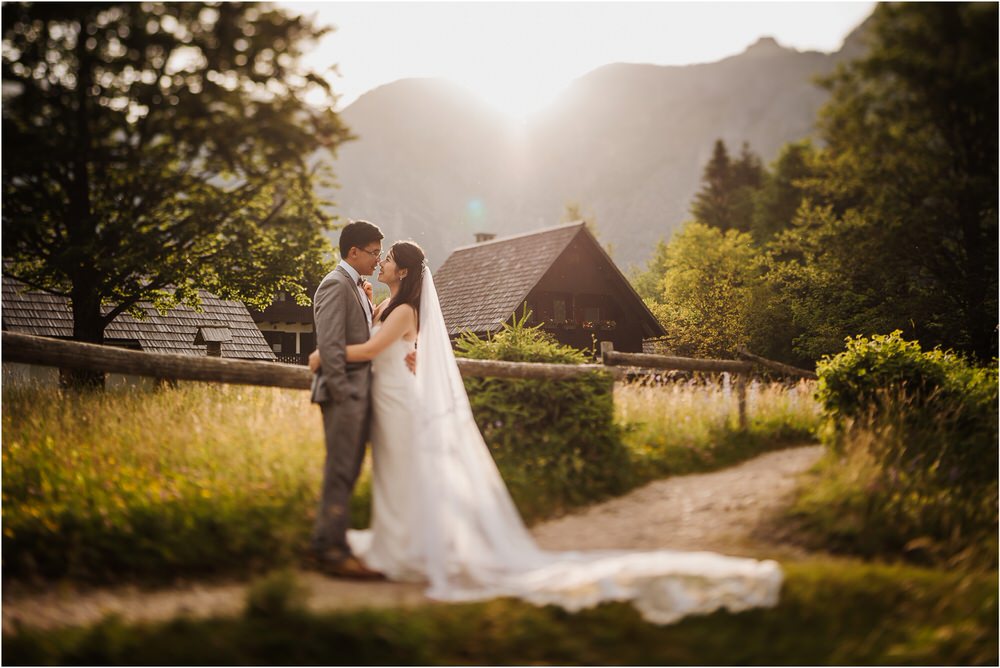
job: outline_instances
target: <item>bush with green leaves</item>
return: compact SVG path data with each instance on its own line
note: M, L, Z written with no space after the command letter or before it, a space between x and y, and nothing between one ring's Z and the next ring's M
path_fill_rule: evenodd
M627 490L631 482L631 466L627 450L621 441L620 429L615 422L612 379L604 373L596 372L573 380L551 381L492 378L465 378L465 384L477 423L522 515L528 520ZM563 345L537 327L526 326L526 314L484 339L468 332L457 340L456 352L461 357L510 361L579 364L587 361L583 352Z
M902 439L902 451L889 453L896 460L933 466L952 481L960 483L982 483L996 480L997 463L997 408L998 388L996 367L980 368L972 365L962 356L938 348L924 352L918 342L904 340L898 330L888 335L848 338L845 351L831 358L824 358L818 365L818 397L833 431L835 444L847 427L877 421L898 423L898 428L912 433L927 432L940 434L943 439ZM918 443L931 449L918 448Z
M916 341L904 341L898 331L886 336L848 338L846 350L818 364L819 381L817 394L824 411L826 440L832 451L794 510L810 533L821 538L827 547L870 555L899 555L924 560L967 560L995 565L997 556L997 367L977 368L956 354L938 349L924 351Z

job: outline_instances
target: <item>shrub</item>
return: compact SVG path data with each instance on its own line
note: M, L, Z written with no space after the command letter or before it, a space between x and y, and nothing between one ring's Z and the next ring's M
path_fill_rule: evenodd
M829 547L869 555L898 555L921 560L970 560L995 565L997 516L997 368L975 368L960 356L940 350L922 351L918 343L904 341L896 331L889 335L848 339L846 351L820 362L818 392L826 423L824 434L831 451L813 483L797 502L795 513L814 537Z
M630 487L631 468L627 450L622 444L614 413L612 380L605 374L596 371L593 375L558 382L492 378L466 378L465 383L476 420L516 504L527 521L626 490ZM539 328L526 326L528 317L527 313L485 340L468 332L457 341L457 355L470 358L511 361L579 364L587 360L582 352L559 343Z
M818 365L819 382L817 394L830 428L829 441L836 447L852 427L866 429L879 424L893 424L899 438L879 440L879 458L883 464L931 467L955 484L981 484L996 480L997 461L997 368L975 368L959 355L937 349L923 352L918 342L903 340L898 330L886 336L848 338L846 350L831 358L824 358Z

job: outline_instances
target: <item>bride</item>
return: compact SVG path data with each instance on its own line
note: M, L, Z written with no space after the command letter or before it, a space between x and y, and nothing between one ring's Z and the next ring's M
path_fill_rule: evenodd
M413 241L395 242L380 265L379 280L390 288L390 296L374 311L372 337L364 344L346 346L348 361L372 360L372 394L373 512L370 530L349 532L350 547L368 567L384 572L390 579L428 582L428 597L446 601L465 601L505 596L517 597L539 605L555 604L574 611L608 601L630 601L648 621L665 625L693 613L708 613L723 607L731 611L776 604L783 577L777 562L723 556L709 552L647 551L548 552L538 548L523 523L474 420L423 252ZM406 366L405 356L417 347L420 352L415 376Z

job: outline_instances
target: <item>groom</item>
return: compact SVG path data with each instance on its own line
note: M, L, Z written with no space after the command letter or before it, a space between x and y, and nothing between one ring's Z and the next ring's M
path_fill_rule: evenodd
M359 579L382 579L382 575L365 567L351 552L345 536L350 523L349 505L353 489L360 472L370 428L371 411L369 394L371 371L370 362L346 363L346 345L366 342L370 336L373 308L364 288L364 277L372 274L381 256L383 235L377 226L365 221L353 221L342 229L339 244L342 261L322 281L314 296L314 320L321 367L313 378L312 401L321 407L325 435L326 455L320 502L312 538L312 551L319 570L329 575Z

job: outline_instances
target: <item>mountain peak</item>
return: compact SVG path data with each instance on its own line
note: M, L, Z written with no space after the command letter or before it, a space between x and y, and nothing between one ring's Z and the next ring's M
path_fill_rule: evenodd
M744 54L751 55L773 55L779 53L788 51L789 50L779 44L775 38L769 36L765 36L760 38L746 49Z

